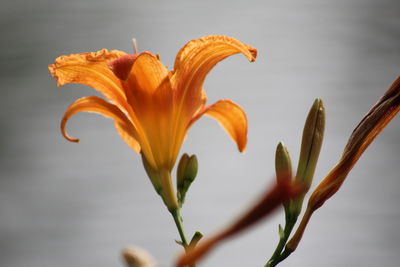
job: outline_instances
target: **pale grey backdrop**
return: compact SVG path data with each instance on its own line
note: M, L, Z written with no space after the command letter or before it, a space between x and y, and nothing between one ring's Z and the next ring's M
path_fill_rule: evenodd
M249 140L246 152L242 155L214 121L204 117L191 130L182 151L198 154L201 171L189 194L183 213L188 234L198 229L208 234L221 227L243 210L272 180L274 149L279 140L286 143L296 165L302 126L308 109L316 96L324 99L327 112L326 136L315 180L320 181L337 160L352 129L400 73L400 2L396 0L278 1L265 0L261 1L177 1L35 0L2 0L0 14L1 141L0 164L0 267L93 266L121 266L119 252L125 245L134 244L149 250L163 266L170 266L179 250L174 241L178 235L172 220L145 176L139 157L118 138L110 121L99 116L83 114L72 119L69 127L71 134L82 138L79 145L66 142L59 133L59 120L69 103L78 97L94 94L92 89L73 85L58 89L46 68L58 55L98 50L104 48L131 51L131 38L136 37L140 49L160 53L162 61L172 67L176 52L189 40L208 34L229 34L259 49L257 63L249 64L243 56L235 56L218 65L208 77L205 86L211 103L221 98L230 98L241 104L249 117ZM363 156L340 191L313 218L298 251L281 266L397 266L400 259L400 233L399 228L400 180L400 119L396 117ZM282 214L276 213L272 218L214 251L200 266L261 266L270 255L277 241L277 224L282 222Z

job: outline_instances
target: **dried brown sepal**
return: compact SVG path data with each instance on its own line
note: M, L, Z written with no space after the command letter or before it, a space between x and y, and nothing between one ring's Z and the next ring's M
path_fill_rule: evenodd
M345 148L342 156L337 164L317 187L314 191L309 200L307 208L300 225L292 239L287 243L286 248L290 251L294 251L299 243L307 225L314 211L323 205L325 201L337 192L345 180L347 176L362 154L376 137L396 115L400 110L400 77L398 77L386 92L364 117L354 130Z
M228 227L209 238L201 242L192 250L187 251L185 255L179 256L176 266L181 267L190 265L196 262L214 248L218 244L222 241L235 235L243 231L258 222L273 211L277 207L289 199L297 196L303 192L305 188L297 183L292 182L292 178L288 174L285 179L280 179L278 183L264 194L259 201L258 201L252 206L241 216Z

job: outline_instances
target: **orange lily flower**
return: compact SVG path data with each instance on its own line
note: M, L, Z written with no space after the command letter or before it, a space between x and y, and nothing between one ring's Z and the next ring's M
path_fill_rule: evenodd
M105 99L94 96L83 97L72 103L66 111L61 121L61 132L68 141L76 142L80 140L70 137L66 132L66 124L69 118L79 112L94 112L110 118L114 119L116 129L122 138L133 150L142 155L146 169L155 188L162 197L169 210L175 209L177 205L170 174L173 167L186 134L191 125L203 115L207 115L217 120L236 143L240 151L244 151L247 140L247 119L243 110L236 104L229 100L220 100L210 106L205 106L206 96L202 88L206 75L218 62L231 55L241 53L245 55L251 62L255 61L257 50L240 42L236 39L224 36L207 36L188 42L179 52L176 57L173 70L168 71L166 66L161 63L159 57L149 52L130 54L115 50L109 51L105 49L91 53L74 54L57 58L54 64L48 66L52 76L58 80L58 87L68 83L80 83L94 88L103 94Z

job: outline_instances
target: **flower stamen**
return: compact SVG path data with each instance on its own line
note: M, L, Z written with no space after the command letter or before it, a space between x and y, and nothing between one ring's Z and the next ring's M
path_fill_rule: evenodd
M132 39L133 45L134 54L137 54L138 52L137 43L136 38L134 38Z

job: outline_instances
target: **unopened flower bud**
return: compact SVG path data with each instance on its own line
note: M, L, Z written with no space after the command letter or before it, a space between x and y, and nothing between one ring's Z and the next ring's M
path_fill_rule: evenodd
M185 179L185 170L189 159L189 155L186 153L185 153L182 155L177 168L177 183L178 193L180 189L183 188Z
M318 161L319 153L321 150L322 142L324 137L325 123L325 109L323 103L321 99L317 98L314 102L308 115L304 127L300 153L299 164L297 170L296 176L296 180L303 182L305 187L310 187L315 170Z
M197 175L198 169L198 161L196 155L191 155L186 166L185 173L185 179L190 181L193 182Z
M323 140L325 124L325 109L322 100L318 98L314 102L310 110L306 120L303 132L300 156L295 180L303 184L306 190L302 195L292 202L291 207L291 212L296 217L300 214L304 197L311 185L318 160Z
M148 252L138 247L127 247L129 248L125 248L122 252L122 255L126 264L127 267L152 267L156 266L155 260L152 257Z
M319 208L331 197L339 190L349 173L363 153L377 136L379 135L386 126L400 111L400 77L398 77L384 94L363 118L353 131L345 148L342 156L336 165L320 183L316 188L310 197L305 213L299 226L292 238L286 245L286 249L289 254L296 249L303 235L307 225L313 213Z
M292 177L292 168L291 159L288 151L285 145L281 142L277 145L275 156L275 164L276 178L278 183L281 182L285 182L285 179L291 179ZM285 209L285 213L287 217L288 216L289 210L289 202L284 202L283 205Z
M275 156L275 167L277 179L279 182L282 178L286 178L287 176L292 177L292 168L291 159L288 151L285 145L281 142L277 145Z
M180 161L178 165L177 174L177 181L178 201L181 206L184 202L186 194L191 184L195 179L198 171L198 163L196 155L189 156L185 153L186 154L183 154Z

